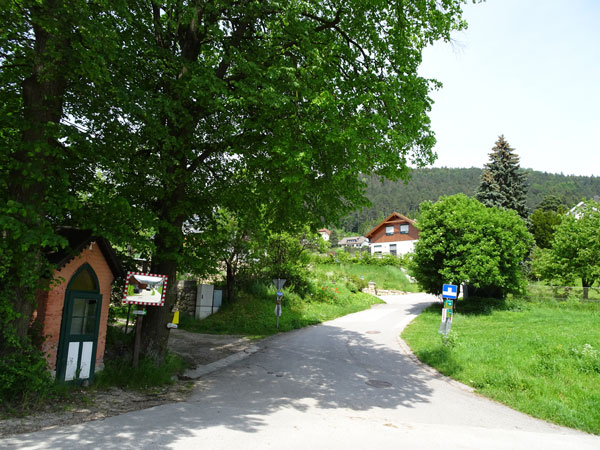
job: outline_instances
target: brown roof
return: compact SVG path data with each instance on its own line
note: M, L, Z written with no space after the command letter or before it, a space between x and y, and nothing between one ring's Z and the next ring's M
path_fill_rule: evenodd
M372 229L365 236L370 239L371 239L375 232L383 226L390 224L393 224L407 222L413 225L416 223L410 219L403 215L396 212L394 212Z

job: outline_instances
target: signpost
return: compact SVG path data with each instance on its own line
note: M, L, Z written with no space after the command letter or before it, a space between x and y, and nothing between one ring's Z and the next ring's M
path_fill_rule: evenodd
M280 317L282 312L281 303L283 295L283 293L281 290L286 281L285 279L281 279L277 278L279 279L273 279L273 283L274 283L277 289L277 296L275 309L276 321L276 327L278 328L279 321L279 317Z
M168 277L165 275L136 272L129 271L127 277L122 302L124 304L141 306L143 308L132 312L137 317L136 322L136 332L134 344L132 367L137 367L139 360L140 343L143 318L146 313L145 306L164 306Z
M442 319L440 328L439 333L447 336L451 329L453 313L453 302L457 299L458 295L458 285L443 284L442 295L444 302L442 313Z

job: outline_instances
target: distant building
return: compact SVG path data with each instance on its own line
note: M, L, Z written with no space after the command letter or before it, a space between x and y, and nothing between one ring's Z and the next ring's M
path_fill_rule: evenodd
M355 248L359 248L368 246L369 242L367 238L363 236L356 236L354 237L346 237L341 239L338 244L341 247Z
M396 212L394 212L365 235L369 240L369 245L371 254L383 254L402 255L413 251L415 243L419 240L419 231L416 227L414 221Z
M325 241L329 241L331 231L325 228L321 228L323 229L318 230L318 232Z
M586 202L582 201L581 201L567 212L567 215L571 215L578 219L582 216L582 212L586 205ZM600 198L597 194L593 199L594 202L597 203L599 202Z

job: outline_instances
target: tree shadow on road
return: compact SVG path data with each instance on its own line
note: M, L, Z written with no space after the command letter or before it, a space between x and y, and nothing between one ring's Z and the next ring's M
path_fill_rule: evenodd
M51 448L67 448L71 445L78 448L140 448L172 445L182 437L194 435L196 430L222 427L248 433L254 433L269 425L271 415L285 408L300 411L346 409L352 411L365 411L375 409L413 408L417 404L429 401L432 392L427 383L432 376L421 370L408 356L395 349L377 342L377 336L352 331L332 325L326 324L275 336L265 341L262 350L246 359L224 369L202 378L197 391L188 402L167 405L85 424L46 432L46 444ZM26 435L17 436L20 446L34 445L37 438ZM119 431L117 440L113 437L115 429Z

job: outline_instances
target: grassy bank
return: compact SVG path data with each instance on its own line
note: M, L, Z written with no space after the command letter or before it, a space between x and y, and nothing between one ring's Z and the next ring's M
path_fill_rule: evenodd
M274 287L256 284L250 290L239 293L237 301L232 305L223 307L219 312L202 320L197 320L187 316L182 317L181 328L190 331L204 333L244 335L259 338L274 334L280 331L287 331L312 325L351 313L367 309L373 304L382 303L379 299L373 296L359 292L354 293L343 283L330 283L321 285L315 294L303 298L294 293L285 291L282 304L282 315L279 320L279 328L276 328L276 319L274 314L276 291Z
M382 303L378 298L360 292L370 281L374 281L378 288L408 291L416 291L416 285L412 285L400 268L393 266L381 266L362 264L344 263L322 264L315 263L311 268L311 290L301 296L284 286L283 308L278 330L274 313L276 294L275 286L256 283L243 288L234 304L225 306L217 313L202 320L196 320L190 317L182 317L181 328L189 331L205 333L244 335L259 338L283 331L287 331L316 324L352 313L367 309L373 304Z
M472 299L467 303L459 302L451 334L445 346L438 332L441 314L440 305L430 307L406 328L402 335L419 359L451 377L473 387L480 393L531 415L559 424L600 435L600 307L597 303L561 302L529 302L510 300L505 303L487 299Z
M362 276L366 284L370 281L374 281L379 289L404 291L409 292L418 292L418 286L410 282L402 270L394 266L380 266L361 264L322 264L316 265L313 269L314 276L321 280L343 279L348 278L358 279Z

